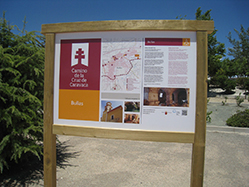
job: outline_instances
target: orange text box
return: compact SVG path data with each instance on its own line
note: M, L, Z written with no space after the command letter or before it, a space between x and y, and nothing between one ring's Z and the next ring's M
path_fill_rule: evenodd
M74 90L60 89L59 92L59 119L65 119L80 120L95 121L99 121L99 91L93 90Z

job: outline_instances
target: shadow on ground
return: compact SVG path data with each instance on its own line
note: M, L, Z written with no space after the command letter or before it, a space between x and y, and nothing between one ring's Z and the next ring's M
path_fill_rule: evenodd
M208 89L208 94L207 92L208 97L226 96L238 95L240 93L245 96L245 95L249 95L249 92L243 88L242 88L238 86L233 90L229 91L226 91L222 89L218 86L210 85Z
M0 186L8 187L13 186L28 186L32 184L39 184L40 181L43 180L43 157L39 158L35 156L32 156L28 158L30 159L17 164L13 164L9 166L9 170L6 169L4 173L0 175ZM68 150L67 141L66 141L62 143L57 143L56 147L57 151L57 167L65 169L68 166L73 166L67 161L72 158L76 158L78 156L78 152L68 152Z
M231 95L235 94L235 91L225 92L226 91L221 92L211 91L209 90L207 94L208 97L215 97L223 95Z

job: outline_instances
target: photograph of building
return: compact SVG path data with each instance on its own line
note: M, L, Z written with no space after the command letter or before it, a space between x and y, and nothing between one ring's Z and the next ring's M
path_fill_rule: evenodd
M102 101L101 103L102 107L101 105L102 109L103 107L101 120L103 122L111 122L122 123L123 115L123 111L122 102L110 101Z
M190 91L189 88L159 88L151 87L148 87L144 88L144 105L155 106L168 106L185 107L189 107L189 95Z

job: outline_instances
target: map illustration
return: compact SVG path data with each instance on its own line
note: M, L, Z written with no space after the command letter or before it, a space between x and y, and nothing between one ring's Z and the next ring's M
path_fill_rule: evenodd
M102 91L127 91L140 92L142 59L141 60L142 39L135 38L131 38L119 39L108 38L103 40L102 47L102 62L101 87Z

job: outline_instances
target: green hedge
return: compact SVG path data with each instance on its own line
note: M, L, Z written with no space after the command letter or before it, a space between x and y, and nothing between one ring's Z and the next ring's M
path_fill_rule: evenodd
M246 111L241 111L233 115L229 118L228 119L226 122L228 126L239 127L249 127L249 109L244 110Z

